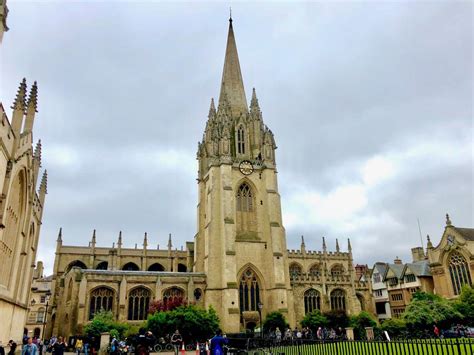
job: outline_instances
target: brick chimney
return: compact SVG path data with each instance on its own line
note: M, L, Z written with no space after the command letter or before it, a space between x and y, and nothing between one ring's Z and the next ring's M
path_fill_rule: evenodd
M395 264L401 265L402 264L402 260L397 256L394 261L394 265Z
M413 262L421 261L426 259L426 257L424 251L422 247L415 247L411 249Z

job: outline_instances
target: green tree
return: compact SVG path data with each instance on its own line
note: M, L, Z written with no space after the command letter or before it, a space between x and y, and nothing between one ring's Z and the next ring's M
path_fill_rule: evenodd
M149 316L147 321L146 328L150 330L158 337L173 333L177 328L183 336L183 340L187 343L191 341L202 341L209 338L215 333L219 326L219 319L214 309L211 306L208 311L201 307L194 305L183 305L169 311L157 312Z
M413 295L413 298L403 314L403 319L406 323L408 329L413 336L418 336L422 333L426 333L431 332L435 324L442 329L448 329L452 324L462 320L462 314L455 308L454 303L442 298L440 296L423 292L418 292Z
M474 288L467 285L465 285L462 290L462 292L460 296L454 305L455 309L463 316L463 323L470 326L474 326Z
M273 331L278 327L283 334L288 324L283 314L277 311L273 312L272 312L268 313L263 323L263 329L264 333L269 333L267 332Z
M85 326L84 331L87 336L99 338L101 333L110 332L112 336L115 336L119 338L123 338L125 332L129 329L129 325L121 322L115 321L113 314L109 311L102 311L95 314L91 322Z
M328 324L327 323L328 328L332 328L335 329L339 327L344 328L348 326L349 324L349 318L344 310L333 310L328 312L323 313L323 315L327 318Z
M302 321L300 322L302 327L307 327L311 329L314 335L315 334L316 334L318 328L321 327L327 327L328 325L328 320L324 315L323 316L319 310L315 310L311 312L306 314Z
M366 336L366 332L365 328L367 327L371 327L375 328L377 325L377 323L369 313L365 311L362 311L357 315L350 317L349 324L350 326L354 328L354 334L357 339L364 339Z
M395 338L404 337L406 334L406 324L404 320L403 319L395 318L390 318L392 319L387 319L382 322L381 327L380 327L382 331L387 331L387 332L391 338Z

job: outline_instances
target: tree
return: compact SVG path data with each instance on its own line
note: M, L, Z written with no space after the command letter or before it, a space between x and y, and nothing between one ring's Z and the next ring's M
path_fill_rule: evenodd
M466 284L462 289L461 295L455 303L454 306L457 311L463 315L463 323L470 326L474 326L474 289Z
M314 335L315 334L316 334L317 329L320 327L324 327L328 326L328 320L324 315L323 316L319 310L314 310L311 312L306 314L302 321L300 322L302 327L307 327L311 329Z
M283 333L286 327L288 327L288 323L287 323L285 318L281 312L275 311L276 312L272 312L268 313L263 324L263 329L264 333L268 333L271 331L273 331L278 327L282 333Z
M161 312L157 312L149 316L146 326L147 329L152 331L155 336L162 337L172 333L178 329L182 335L185 342L203 341L214 335L219 326L219 319L214 309L211 307L207 310L195 305L182 305L172 310Z
M331 328L335 329L339 327L344 328L348 326L349 324L349 319L345 311L341 310L331 310L333 311L325 312L324 315L327 319L328 323L327 325L330 329Z
M154 300L150 302L148 313L153 314L157 312L160 312L172 310L181 306L189 304L189 303L186 299L182 298L173 298L173 299L166 301L166 302L162 300Z
M369 313L365 311L363 311L356 315L351 317L349 323L350 326L354 328L354 334L357 339L362 339L366 337L366 332L365 328L368 327L376 327L377 323Z
M395 338L402 337L406 334L406 324L404 320L402 319L394 318L390 318L392 319L387 319L382 322L381 326L381 330L383 331L387 331L387 332L391 338Z
M100 338L100 334L106 332L110 332L114 336L121 338L123 338L126 331L128 330L129 326L128 324L115 321L113 314L109 311L102 311L95 314L91 322L85 326L84 330L86 335L90 337Z
M403 314L403 320L406 322L408 330L415 336L421 336L431 332L435 324L442 329L447 329L454 323L459 322L462 318L462 314L455 308L454 303L442 298L438 295L431 294L423 292L418 292L413 295L413 298Z

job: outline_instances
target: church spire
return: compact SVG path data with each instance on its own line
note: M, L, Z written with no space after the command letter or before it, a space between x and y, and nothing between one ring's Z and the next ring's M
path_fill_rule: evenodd
M243 82L239 61L232 23L232 18L229 19L229 27L224 65L222 79L219 101L220 105L226 96L231 109L232 114L237 114L247 112L247 104Z

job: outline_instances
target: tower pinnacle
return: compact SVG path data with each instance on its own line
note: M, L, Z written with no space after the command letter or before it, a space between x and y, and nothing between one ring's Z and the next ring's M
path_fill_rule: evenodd
M220 105L227 95L227 100L233 115L237 115L241 113L247 112L247 104L243 82L234 34L232 22L232 17L230 17L226 51L222 79L219 101Z

